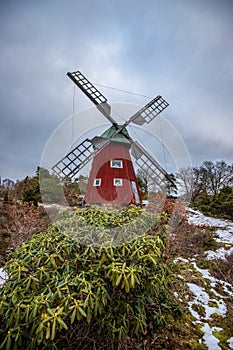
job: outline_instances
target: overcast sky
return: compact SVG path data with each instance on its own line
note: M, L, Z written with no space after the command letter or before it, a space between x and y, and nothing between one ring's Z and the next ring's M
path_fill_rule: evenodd
M50 136L60 123L71 115L74 107L76 112L92 105L81 92L75 92L75 104L73 105L74 86L65 74L69 71L81 70L93 82L153 97L160 93L169 103L169 107L163 112L164 117L174 125L186 144L194 165L199 165L205 160L223 160L233 163L233 19L233 1L221 0L113 0L80 0L42 1L2 0L0 4L0 116L1 120L0 135L0 174L1 178L21 179L28 175L33 176L40 161L43 150ZM140 105L146 104L148 100L133 95L118 93L108 89L100 88L110 103L123 101ZM105 121L100 117L100 124Z

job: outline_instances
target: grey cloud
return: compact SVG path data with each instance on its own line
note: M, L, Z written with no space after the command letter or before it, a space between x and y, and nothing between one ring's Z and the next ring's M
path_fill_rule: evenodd
M175 126L187 143L193 162L198 163L206 159L220 158L232 161L232 151L233 142L231 138L233 104L232 100L233 82L233 46L232 42L233 30L232 18L233 6L231 1L165 1L148 1L147 4L133 1L103 1L99 2L70 0L56 2L2 1L0 7L1 52L0 63L0 118L1 122L0 137L1 161L0 176L15 178L33 174L38 163L44 146L53 130L72 113L73 85L66 76L67 71L79 69L94 82L140 93L153 97L157 94L162 94L171 104L164 114ZM130 95L118 94L111 90L100 88L109 99L114 102L122 101L138 104L145 104L148 100ZM75 111L92 105L80 92L75 91Z

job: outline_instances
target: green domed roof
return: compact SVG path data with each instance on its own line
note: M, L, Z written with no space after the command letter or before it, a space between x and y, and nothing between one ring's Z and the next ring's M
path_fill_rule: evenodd
M115 142L125 143L130 145L131 144L130 142L124 134L128 136L129 136L127 129L125 128L120 132L113 136L114 134L117 130L118 129L117 126L113 125L110 128L103 132L105 133L101 134L101 137L108 139L110 139Z

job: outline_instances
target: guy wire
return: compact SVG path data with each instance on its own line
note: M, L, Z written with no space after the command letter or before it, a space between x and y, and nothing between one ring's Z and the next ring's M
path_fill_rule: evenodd
M129 94L138 96L146 98L151 99L151 97L146 95L141 94L134 92L129 91L120 89L113 87L111 87L109 86L96 83L94 83L94 85L102 87L113 90Z

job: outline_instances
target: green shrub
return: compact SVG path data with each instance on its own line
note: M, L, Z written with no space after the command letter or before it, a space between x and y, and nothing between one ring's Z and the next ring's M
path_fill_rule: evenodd
M219 192L219 193L213 196L207 196L207 195L192 205L195 209L199 209L201 211L206 215L214 216L222 218L227 219L233 220L233 188L228 186L224 186Z
M46 232L35 236L27 243L22 244L10 257L4 268L9 275L9 279L0 291L0 314L1 322L0 339L0 349L59 349L64 348L64 343L69 342L69 349L72 349L72 341L77 343L77 339L95 339L95 341L116 342L128 335L136 336L148 332L150 327L155 327L164 323L168 314L180 309L172 299L168 290L170 276L163 260L163 253L166 244L164 216L159 219L142 211L138 208L131 208L121 211L106 209L102 211L96 208L82 209L76 213L69 214L67 218L51 226ZM126 228L142 226L146 219L154 223L156 234L143 233L139 238L136 234L135 239L116 246L108 240L112 228L119 227L119 235L123 235ZM96 236L106 234L108 244L104 243L98 245L86 244L85 234L76 236L73 232L80 232L91 233L86 231L88 227L98 228L94 232ZM99 211L99 224L95 220L90 227L90 217L94 220L93 211Z

